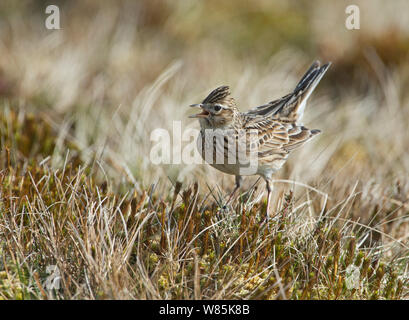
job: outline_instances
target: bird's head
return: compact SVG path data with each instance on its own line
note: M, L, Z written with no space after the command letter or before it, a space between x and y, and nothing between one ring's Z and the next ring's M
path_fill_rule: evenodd
M196 114L188 117L191 118L198 118L202 128L220 128L229 127L233 123L238 114L238 110L236 104L234 100L230 95L230 90L228 86L222 86L215 89L199 104L194 104L190 107L199 107L202 109L201 113Z

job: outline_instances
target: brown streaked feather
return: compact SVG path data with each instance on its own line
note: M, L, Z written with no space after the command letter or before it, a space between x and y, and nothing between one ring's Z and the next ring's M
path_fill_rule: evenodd
M300 126L292 122L283 122L270 118L265 118L261 116L256 117L248 117L242 120L244 124L243 129L248 130L254 129L258 130L258 142L257 140L258 155L261 161L266 157L270 157L274 155L284 160L287 159L289 153L295 149L301 146L314 136L320 132L320 130L311 130L303 126Z
M203 101L202 103L204 104L211 103L215 103L220 102L226 99L230 94L230 90L229 86L220 86L212 91Z

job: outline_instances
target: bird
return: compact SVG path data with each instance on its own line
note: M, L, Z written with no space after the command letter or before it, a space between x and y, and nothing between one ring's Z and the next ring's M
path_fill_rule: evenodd
M197 147L203 159L213 167L226 174L235 175L235 187L231 194L227 203L229 203L233 196L241 186L242 176L259 175L266 181L267 196L266 217L269 215L271 203L272 183L272 175L280 169L287 160L290 153L301 146L321 132L319 129L308 129L301 122L306 105L308 99L330 66L331 61L323 65L318 61L314 61L298 83L293 91L282 97L244 112L239 111L235 99L231 96L230 87L225 85L215 88L200 104L192 104L191 107L201 108L201 112L188 117L198 119L200 124L200 133L197 139Z

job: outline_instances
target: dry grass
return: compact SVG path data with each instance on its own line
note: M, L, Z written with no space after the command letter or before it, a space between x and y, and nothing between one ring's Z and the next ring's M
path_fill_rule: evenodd
M409 33L404 24L390 25L396 14L386 14L392 5L404 7L405 3L383 4L383 32L369 22L360 33L346 33L340 26L337 30L340 42L329 36L335 9L318 0L318 11L279 2L273 6L259 0L251 10L240 0L233 13L229 5L211 1L191 7L167 1L100 3L89 1L63 5L63 31L48 31L43 26L43 8L33 1L5 2L0 7L0 120L0 297L6 299L284 299L400 299L408 297L409 161L406 148L409 144L409 97L405 89L409 81ZM241 107L262 104L291 90L304 68L317 56L333 61L333 65L309 103L305 125L324 131L319 137L292 156L285 168L275 177L274 214L268 223L262 223L264 184L248 177L241 195L236 197L231 208L223 208L223 200L233 186L233 179L205 165L152 165L149 156L151 147L150 134L155 128L172 129L172 120L182 120L182 129L198 127L187 119L188 105L200 101L212 87L229 83ZM49 265L57 265L61 278L61 290L47 290L45 283ZM370 9L362 2L363 18ZM330 21L320 19L325 11ZM207 15L217 6L218 13ZM268 31L273 23L275 32Z

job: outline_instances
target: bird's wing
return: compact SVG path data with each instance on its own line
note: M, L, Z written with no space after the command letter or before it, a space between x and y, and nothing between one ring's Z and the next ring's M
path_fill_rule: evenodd
M320 130L311 130L303 126L298 125L294 122L280 121L271 118L267 118L260 116L254 116L244 115L244 128L246 132L251 132L253 129L256 134L252 136L254 137L249 139L249 143L253 143L252 148L256 148L259 160L263 162L276 161L281 162L280 166L284 163L291 151L302 145L320 132Z
M288 121L294 121L292 122L300 121L303 115L306 103L309 97L331 64L329 62L321 67L319 61L315 61L310 67L299 82L292 93L290 93L279 99L270 102L266 104L252 109L247 112L249 114L275 118L276 119L284 119Z

